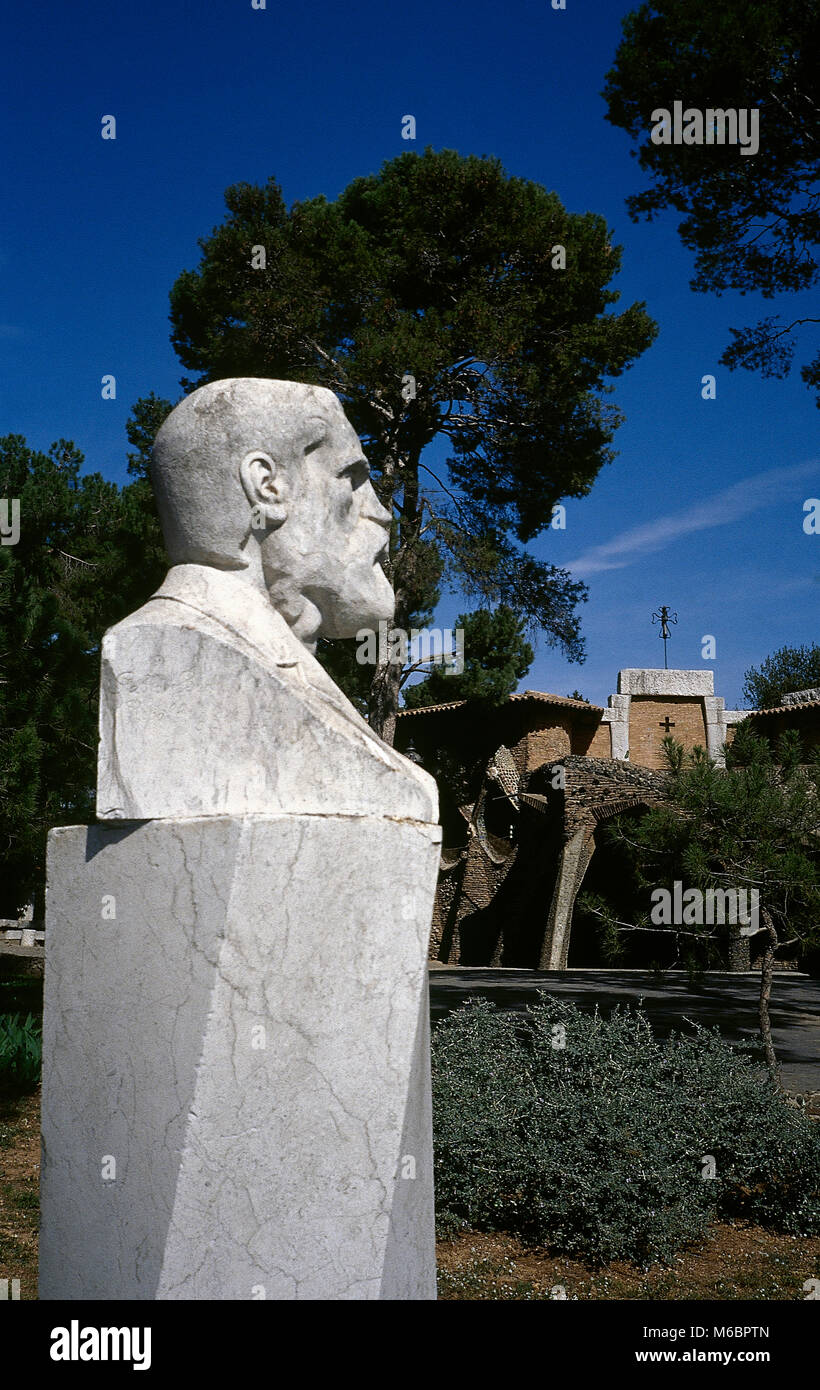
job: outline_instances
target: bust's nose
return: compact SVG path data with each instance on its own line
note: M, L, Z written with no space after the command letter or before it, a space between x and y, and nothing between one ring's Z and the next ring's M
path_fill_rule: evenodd
M365 519L371 520L389 529L391 522L391 514L380 502L371 483L367 482L361 506L361 516Z

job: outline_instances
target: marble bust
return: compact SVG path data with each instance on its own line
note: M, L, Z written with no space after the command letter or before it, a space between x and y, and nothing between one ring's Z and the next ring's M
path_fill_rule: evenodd
M394 615L394 595L380 563L386 554L390 517L373 490L361 444L334 394L323 388L286 381L239 377L201 386L173 409L156 436L151 473L171 568L161 587L143 607L107 632L102 649L97 818L133 820L275 813L373 815L429 823L437 821L437 794L433 779L378 738L315 659L318 636L349 637Z

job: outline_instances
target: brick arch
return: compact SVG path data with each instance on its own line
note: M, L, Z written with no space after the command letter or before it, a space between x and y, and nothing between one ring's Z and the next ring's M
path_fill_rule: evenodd
M598 825L617 815L633 809L654 809L663 804L664 797L655 797L649 794L641 796L623 798L611 803L604 803L589 807L589 812Z

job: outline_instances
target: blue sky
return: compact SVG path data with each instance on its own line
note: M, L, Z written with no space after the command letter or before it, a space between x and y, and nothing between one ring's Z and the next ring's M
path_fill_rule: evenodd
M820 590L820 537L803 534L803 501L820 493L816 406L797 373L783 383L717 367L729 329L781 307L753 296L708 297L690 292L691 256L679 245L673 217L635 226L625 214L624 197L644 186L625 134L606 123L600 92L618 42L625 0L568 0L565 12L528 0L391 6L371 0L351 6L309 3L252 10L250 0L120 6L88 0L81 6L7 7L3 110L4 210L0 227L0 433L19 432L40 449L59 436L75 440L90 468L120 482L125 480L125 423L134 400L152 390L175 399L182 370L169 343L168 292L179 271L198 264L197 240L224 219L223 191L230 183L278 178L288 202L324 193L328 198L398 153L427 146L500 156L508 171L554 188L570 210L601 212L624 248L620 307L642 298L661 327L657 342L617 384L613 400L627 416L614 441L619 457L600 474L590 497L567 505L567 531L549 533L533 547L537 555L572 569L591 589L582 611L588 656L584 666L571 665L541 641L525 686L566 693L574 688L603 704L620 667L664 664L651 613L662 602L678 611L669 665L714 666L716 690L730 706L740 701L743 672L779 646L815 641ZM415 146L401 139L401 117L410 112L418 121ZM117 377L117 400L102 401L99 381L106 372ZM100 139L101 116L117 116L117 141ZM717 377L717 400L701 400L701 376ZM457 597L442 603L440 623L449 625L460 606ZM701 639L715 636L717 661L702 661ZM783 301L796 318L805 296Z

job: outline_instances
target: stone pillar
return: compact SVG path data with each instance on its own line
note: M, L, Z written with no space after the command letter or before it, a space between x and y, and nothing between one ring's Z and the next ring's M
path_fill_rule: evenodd
M725 764L724 746L726 741L726 733L725 702L721 697L704 696L704 708L707 738L707 753L710 759L721 767Z
M629 694L618 693L609 696L609 708L604 715L611 728L611 743L613 759L624 760L629 752L629 715L631 698Z
M560 859L557 879L551 904L538 969L543 970L565 970L567 966L573 910L576 898L595 848L594 827L584 826L577 830L563 848Z
M439 852L437 827L385 818L283 815L199 818L56 829L50 836L44 1038L41 1293L42 1299L416 1300L436 1297L428 1043L427 942Z

